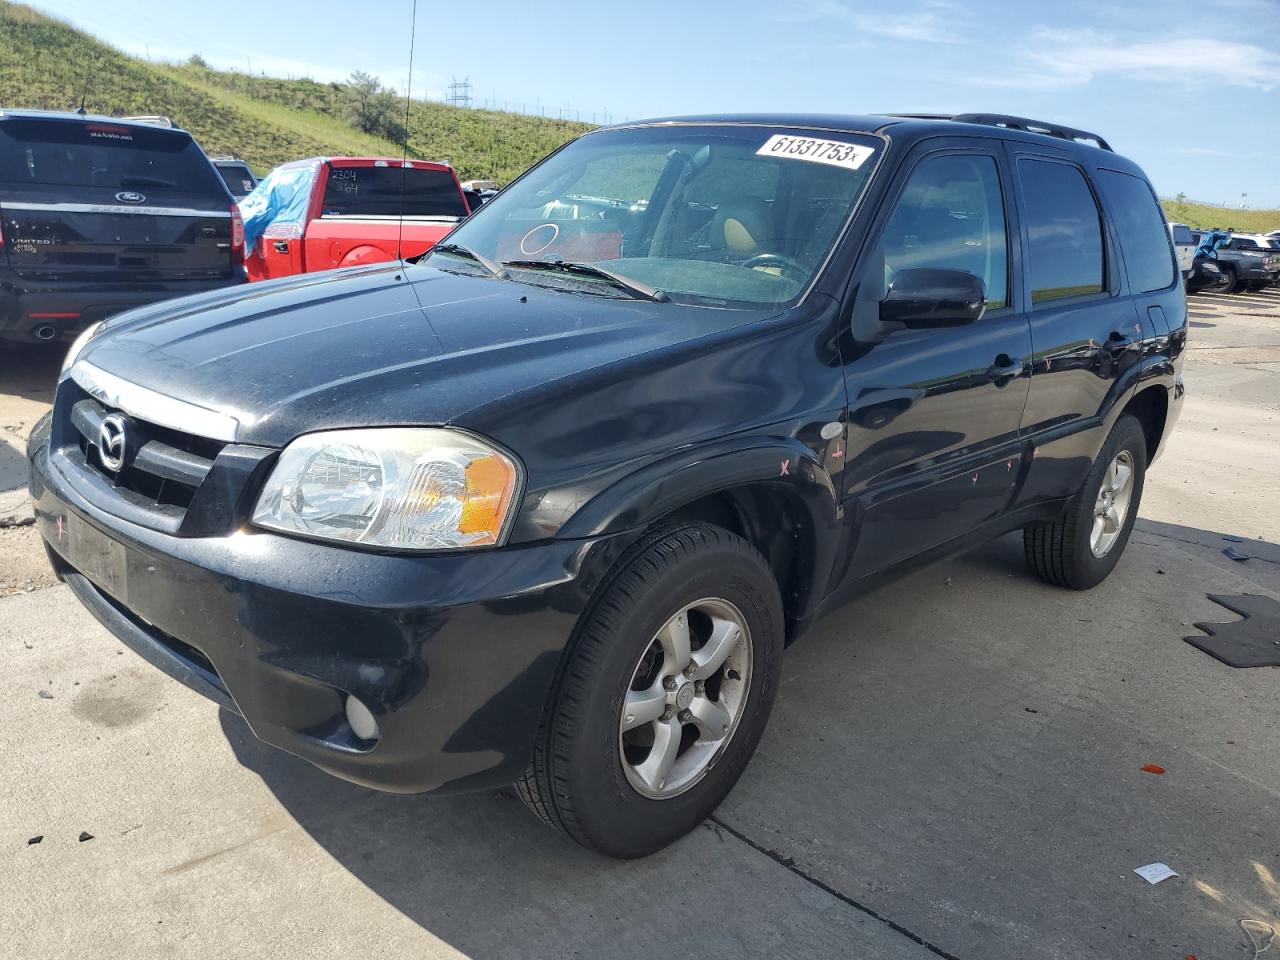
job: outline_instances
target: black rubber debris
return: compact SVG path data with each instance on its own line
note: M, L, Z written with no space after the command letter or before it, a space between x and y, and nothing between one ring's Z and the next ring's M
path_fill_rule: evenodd
M82 831L79 836L79 842L83 843L83 842L94 839L94 835L91 834L85 831Z
M1222 551L1226 556L1235 561L1246 561L1250 559L1250 556L1231 547L1227 547Z
M1238 596L1207 595L1210 600L1240 615L1244 619L1225 623L1196 623L1195 627L1206 632L1208 636L1200 635L1185 637L1185 641L1227 665L1238 668L1269 666L1280 666L1280 602L1268 597L1246 594Z
M35 835L27 840L28 845L35 845L41 843L43 839L43 835Z
M47 690L42 689L38 691L39 698L44 699L53 699L53 694Z

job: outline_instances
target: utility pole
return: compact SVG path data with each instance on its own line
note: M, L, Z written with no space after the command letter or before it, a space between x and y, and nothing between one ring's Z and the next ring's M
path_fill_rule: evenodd
M449 85L445 103L449 105L465 108L471 108L473 99L472 94L472 85L467 76L463 81L457 81L456 76Z

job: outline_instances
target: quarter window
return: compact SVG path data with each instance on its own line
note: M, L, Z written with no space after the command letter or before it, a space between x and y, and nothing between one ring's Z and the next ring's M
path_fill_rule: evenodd
M1103 249L1100 217L1095 200L1082 172L1076 167L1057 162L1023 159L1018 164L1023 196L1025 200L1032 302L1036 303L1097 293L1103 291Z
M883 261L883 282L876 299L884 298L895 275L904 269L929 268L967 271L983 280L989 309L998 309L1008 304L1008 260L1004 208L997 167L994 158L981 155L950 155L925 159L912 173L883 232L872 262L872 280Z
M1098 182L1115 222L1131 288L1144 293L1165 289L1174 282L1174 263L1163 216L1148 183L1136 177L1116 171L1103 170L1098 172Z

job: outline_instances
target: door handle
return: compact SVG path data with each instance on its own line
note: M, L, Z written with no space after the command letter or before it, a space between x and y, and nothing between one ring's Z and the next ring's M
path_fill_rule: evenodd
M285 254L289 252L289 242L286 240L275 240L273 244L275 252Z
M994 364L987 370L986 377L998 386L1003 386L1023 373L1023 364L1018 360L1010 357L1006 354L1000 354L996 359Z

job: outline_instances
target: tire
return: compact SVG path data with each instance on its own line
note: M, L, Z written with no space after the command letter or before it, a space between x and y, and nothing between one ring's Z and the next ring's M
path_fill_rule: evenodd
M616 858L637 858L656 852L696 827L717 807L743 772L763 733L779 683L784 631L779 588L764 558L745 540L721 528L704 524L670 525L648 533L630 549L599 589L581 618L537 736L533 761L515 789L535 814L582 845ZM673 621L686 624L694 656L713 645L697 645L704 634L722 622L704 614L707 608L731 618L738 613L745 629L717 678L705 679L696 696L723 704L727 714L733 702L739 704L723 741L703 740L701 721L679 725L681 737L696 732L698 739L681 747L668 781L653 788L675 790L682 765L694 770L707 757L703 772L671 795L646 796L640 779L645 763L658 750L659 729L671 730L699 706L685 701L674 719L664 716L624 734L622 724L627 696L663 696L663 675L672 671L662 638ZM696 685L680 673L668 688L672 704ZM630 741L652 734L648 750Z
M1062 516L1051 522L1027 526L1023 531L1025 559L1031 571L1041 579L1053 585L1079 590L1092 588L1104 580L1116 566L1126 546L1139 510L1147 465L1146 436L1139 421L1129 413L1119 418L1079 491L1070 501ZM1131 484L1123 516L1112 538L1098 545L1106 547L1101 557L1096 554L1093 537L1097 510L1104 480L1113 480L1112 467L1116 462L1127 463L1131 472ZM1104 535L1110 535L1104 525Z
M1227 279L1224 283L1225 292L1234 293L1239 293L1244 291L1247 286L1247 281L1239 281L1237 270L1232 266L1225 266L1222 269L1224 275Z

